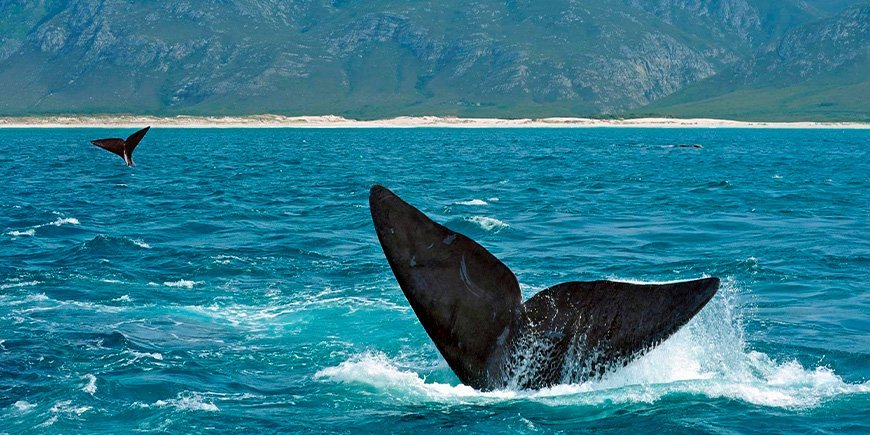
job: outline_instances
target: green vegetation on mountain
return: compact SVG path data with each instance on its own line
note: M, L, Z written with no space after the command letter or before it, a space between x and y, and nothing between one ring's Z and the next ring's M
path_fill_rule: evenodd
M679 117L716 117L737 119L778 121L787 120L852 121L870 122L870 31L870 6L850 9L833 17L797 28L785 35L773 50L763 52L729 70L697 83L637 111Z
M360 119L408 115L452 115L472 117L615 116L642 114L688 117L704 116L740 119L868 120L868 2L840 0L470 0L465 2L376 0L190 0L174 2L112 0L0 0L0 115L75 113L113 113L227 115L270 113L293 115L336 114Z

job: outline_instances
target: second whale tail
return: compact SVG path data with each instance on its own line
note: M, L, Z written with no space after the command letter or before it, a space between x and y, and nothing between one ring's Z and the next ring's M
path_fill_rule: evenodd
M150 126L136 132L129 136L126 140L118 138L111 138L94 140L90 141L95 145L108 151L118 155L123 158L128 166L134 166L132 155L133 151L150 129Z
M716 293L720 279L710 278L664 284L635 284L610 281L568 282L545 289L524 302L517 279L510 269L478 243L435 222L382 186L374 186L370 193L370 208L378 238L397 281L422 325L450 367L463 383L479 389L491 389L512 386L520 388L539 388L601 376L613 364L625 364L670 336L691 319Z

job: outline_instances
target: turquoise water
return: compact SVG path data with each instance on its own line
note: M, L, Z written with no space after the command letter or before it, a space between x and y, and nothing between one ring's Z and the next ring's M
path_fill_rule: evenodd
M129 131L34 129L0 132L0 433L45 432L207 431L262 432L312 431L501 432L565 431L870 432L870 236L870 131L810 130L622 129L152 130L135 152L136 168L126 168L120 158L90 145L87 140ZM515 271L526 297L562 281L601 279L660 281L716 276L724 279L720 293L684 329L642 359L600 380L537 391L479 392L459 384L407 305L377 242L367 207L368 188L382 182L440 222L479 241Z

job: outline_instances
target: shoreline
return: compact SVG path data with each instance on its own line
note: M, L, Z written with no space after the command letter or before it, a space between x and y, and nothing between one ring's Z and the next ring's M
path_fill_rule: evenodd
M506 119L496 118L469 118L426 116L413 117L407 116L374 120L355 120L332 115L314 116L253 115L247 116L176 116L168 117L137 115L69 115L0 117L0 128L139 128L145 124L157 128L434 128L659 128L753 128L788 129L870 129L870 122L758 122L703 118L686 119L674 118L637 118L615 119L572 118L568 117Z

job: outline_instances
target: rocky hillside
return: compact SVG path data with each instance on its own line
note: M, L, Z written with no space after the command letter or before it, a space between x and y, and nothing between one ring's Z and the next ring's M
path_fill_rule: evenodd
M640 110L679 116L713 116L776 120L797 119L870 121L870 4L847 9L832 17L796 28L788 33L770 50L765 50L721 73Z
M731 85L757 87L760 70L808 71L804 81L815 87L810 77L838 76L841 71L857 71L867 52L867 32L855 35L850 43L825 39L818 29L863 13L868 2L837 0L471 0L454 3L450 1L344 0L191 0L172 2L113 0L0 0L0 115L55 113L231 114L335 114L360 118L423 114L508 117L618 114L647 108L685 106L693 96L705 101L715 96L692 90L708 81L724 92Z

